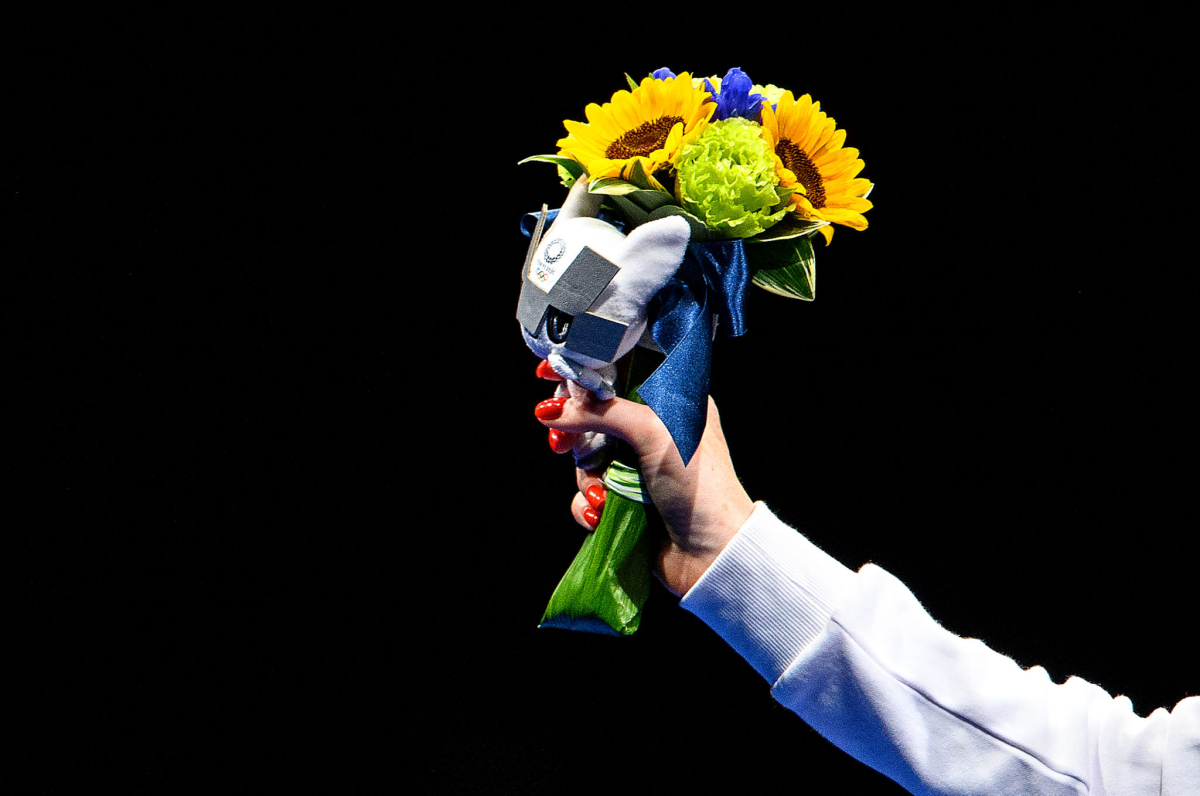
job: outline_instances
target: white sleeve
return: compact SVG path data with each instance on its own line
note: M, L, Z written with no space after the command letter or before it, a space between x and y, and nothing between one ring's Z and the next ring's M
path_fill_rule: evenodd
M758 503L748 522L680 603L714 629L771 683L773 696L839 747L916 794L977 794L1000 795L1085 794L1112 796L1200 796L1200 697L1185 698L1170 713L1160 708L1144 719L1133 714L1131 702L1075 677L1055 685L1041 666L1025 670L978 640L960 638L938 625L903 584L880 568L869 564L856 574L828 556Z

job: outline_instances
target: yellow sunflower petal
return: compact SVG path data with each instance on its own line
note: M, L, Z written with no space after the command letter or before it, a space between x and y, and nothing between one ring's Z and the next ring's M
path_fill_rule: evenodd
M861 213L841 208L826 208L821 211L825 219L835 224L839 224L859 230L867 229L867 221Z
M798 98L784 91L773 109L765 102L761 113L763 139L772 147L777 160L776 170L781 186L796 189L791 198L795 212L806 218L826 221L856 229L865 229L868 223L862 215L872 204L863 197L871 188L870 182L857 176L865 166L857 149L844 147L846 132L836 128L836 121L820 110L820 104L806 94ZM832 238L832 224L819 229L828 244Z
M843 163L837 163L830 165L821 164L819 167L827 182L835 182L839 183L848 182L855 178L865 165L863 161L859 160L853 160Z
M706 89L694 87L691 76L686 73L663 81L649 76L633 91L618 90L604 106L593 103L585 107L586 124L569 120L563 122L568 135L558 141L559 148L580 162L593 178L628 174L633 162L641 162L647 173L664 168L680 148L701 133L716 107Z

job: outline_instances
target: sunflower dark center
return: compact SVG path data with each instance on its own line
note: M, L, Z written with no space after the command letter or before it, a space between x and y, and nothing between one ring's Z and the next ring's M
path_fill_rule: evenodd
M776 153L780 158L784 166L795 174L798 182L804 186L807 198L815 209L825 207L826 196L823 183L818 169L805 152L793 142L787 139L780 139L776 146Z
M682 117L674 116L663 116L656 120L645 122L634 128L627 131L609 145L605 152L605 157L611 160L620 160L638 156L646 156L663 147L674 125L683 121Z

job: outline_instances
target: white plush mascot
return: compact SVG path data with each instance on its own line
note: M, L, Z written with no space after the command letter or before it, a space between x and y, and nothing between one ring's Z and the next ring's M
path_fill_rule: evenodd
M587 175L578 180L550 228L540 238L535 230L526 261L517 315L527 345L565 379L556 395L580 395L579 390L588 390L604 401L615 396L616 361L639 343L657 349L646 330L648 303L676 272L685 255L690 235L689 223L676 215L645 223L625 236L614 226L596 218L602 196L587 192ZM580 466L604 445L601 434L575 447Z

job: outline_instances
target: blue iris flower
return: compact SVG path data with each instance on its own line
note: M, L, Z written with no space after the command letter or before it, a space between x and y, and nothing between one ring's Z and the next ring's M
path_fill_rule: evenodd
M652 71L651 76L656 79L661 80L672 79L676 77L676 73L665 67Z
M735 67L730 69L722 79L720 92L716 91L709 80L705 80L706 89L713 95L718 107L713 117L714 120L721 120L733 117L740 117L759 123L764 96L758 93L752 93L753 81L739 68Z

